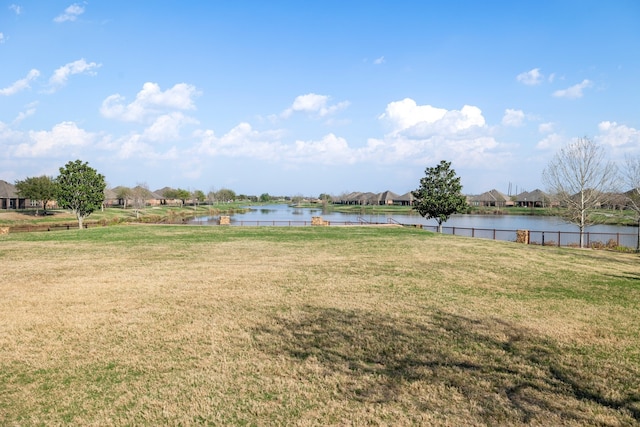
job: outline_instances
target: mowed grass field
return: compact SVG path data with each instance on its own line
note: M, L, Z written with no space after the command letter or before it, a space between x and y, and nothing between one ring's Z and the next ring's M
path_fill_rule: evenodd
M396 227L201 227L137 225L0 236L0 425L410 425L584 425L623 426L640 424L640 258L634 254L534 246L434 234L416 229Z

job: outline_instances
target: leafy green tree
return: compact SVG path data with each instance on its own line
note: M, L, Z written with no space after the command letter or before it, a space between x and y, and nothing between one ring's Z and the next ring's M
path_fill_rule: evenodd
M321 202L324 207L325 207L331 202L332 198L332 197L330 194L326 193L321 193L318 198Z
M126 209L127 207L128 201L132 196L132 189L129 188L124 186L120 186L115 189L116 198L117 197L119 201L122 201L123 208Z
M271 200L271 196L267 193L264 193L260 195L259 200L261 202L269 202Z
M438 232L442 233L442 224L447 221L452 214L462 212L466 209L467 205L466 197L461 193L462 189L460 182L460 177L456 176L455 170L450 169L451 163L443 160L435 167L428 167L425 171L425 177L420 179L420 187L412 193L414 197L414 202L413 209L417 211L427 219L434 218L438 224Z
M191 196L193 196L192 197L194 209L198 209L197 208L198 205L206 200L206 196L202 190L194 190Z
M55 200L56 190L56 186L54 180L50 177L44 175L39 177L29 177L22 181L16 181L15 184L16 189L19 196L25 198L41 203L45 216L47 211L47 205L50 201ZM36 216L38 213L37 208L36 210Z
M183 206L185 205L187 200L191 199L191 192L187 190L179 188L176 191L176 198L181 200Z
M84 219L96 210L100 208L104 199L104 190L106 186L105 177L89 166L87 162L77 160L68 162L65 166L59 169L60 173L56 180L56 198L59 205L63 208L67 208L72 210L78 220L78 225L81 230Z
M201 203L205 201L206 200L206 196L202 190L196 190L193 192L193 196L196 201Z
M217 193L217 200L223 202L230 202L235 200L236 198L236 194L233 190L222 188L224 189L220 189Z
M164 191L163 196L166 200L175 200L179 199L178 194L178 190L169 188Z

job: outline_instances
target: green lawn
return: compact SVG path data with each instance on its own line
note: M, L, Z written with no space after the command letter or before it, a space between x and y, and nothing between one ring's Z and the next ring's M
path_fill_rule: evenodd
M433 234L418 229L397 227L220 227L125 225L78 230L0 235L0 262L3 272L0 293L0 425L532 425L640 425L640 259L634 254L537 246Z

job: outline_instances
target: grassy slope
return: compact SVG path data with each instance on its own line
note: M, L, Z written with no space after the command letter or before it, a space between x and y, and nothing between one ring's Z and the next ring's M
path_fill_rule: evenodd
M3 270L0 292L0 424L186 424L287 425L374 424L525 425L627 425L640 422L640 307L640 266L637 255L517 245L513 243L435 235L415 229L347 227L283 228L121 226L85 230L0 236L0 260Z

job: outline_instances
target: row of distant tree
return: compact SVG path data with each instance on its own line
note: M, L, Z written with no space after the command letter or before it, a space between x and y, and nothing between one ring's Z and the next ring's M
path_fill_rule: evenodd
M237 195L235 191L225 188L210 191L206 194L201 190L190 191L182 188L168 188L163 190L161 196L167 200L178 200L182 205L191 204L195 206L204 203L223 203L232 202L238 200L249 200L253 202L268 202L274 199L269 193L264 193L259 196L248 196L243 194ZM130 200L134 207L140 208L145 206L146 202L154 196L152 191L148 188L147 184L139 184L135 187L131 188L124 186L119 186L112 189L117 199L121 200L124 208L129 207Z
M621 169L607 159L603 148L587 137L576 140L560 149L543 172L542 177L548 191L565 210L567 220L578 225L580 232L580 243L582 248L584 228L595 221L590 212L606 204L611 194L620 194L619 188L623 185L633 190L626 193L628 200L626 205L635 212L638 225L638 244L640 248L640 158L627 157L625 166ZM61 169L58 177L32 177L16 182L16 188L21 197L41 202L45 211L48 201L56 200L60 207L71 209L77 217L80 229L85 218L104 204L106 183L104 177L85 162L78 160L67 163ZM463 212L467 207L466 197L462 193L460 179L451 167L451 163L443 160L437 166L426 168L424 177L420 179L419 188L412 192L415 199L412 207L427 219L435 218L441 231L444 222L454 213ZM218 202L233 201L238 197L233 190L225 189L210 192L206 195L201 190L166 189L162 196L166 199L181 200L183 204L190 200L196 205L205 201ZM117 187L116 197L125 201L132 200L137 213L143 207L151 194L146 185L139 185L133 188ZM256 201L268 202L273 198L265 192ZM320 198L330 199L327 194L322 194Z
M72 210L78 220L79 227L82 228L84 219L97 209L104 207L106 184L105 178L85 162L77 160L68 163L59 169L60 174L55 178L44 175L37 177L30 177L14 182L18 196L38 202L46 215L48 206L54 199L59 207ZM256 196L237 195L233 190L225 188L217 190L212 190L207 194L200 190L191 191L179 188L178 189L166 188L161 196L169 200L179 200L183 205L190 203L196 206L201 203L231 202L237 200L250 200L256 202L270 202L273 198L267 193ZM138 216L141 209L145 207L148 200L152 197L152 193L146 184L139 184L132 188L120 186L113 189L116 198L122 201L126 209L130 205Z

